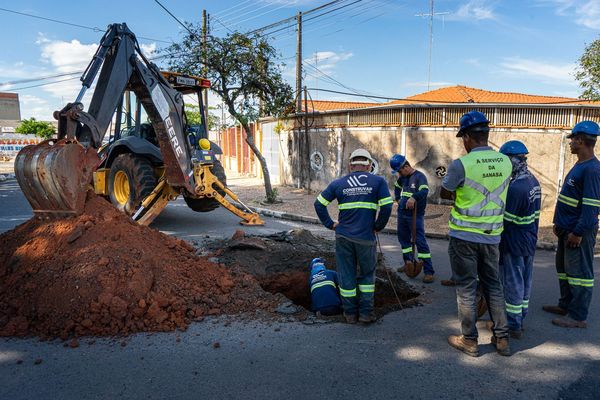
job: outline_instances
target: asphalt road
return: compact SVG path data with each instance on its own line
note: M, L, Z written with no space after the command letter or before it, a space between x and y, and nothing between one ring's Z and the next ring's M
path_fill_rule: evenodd
M497 356L489 343L490 333L480 328L481 357L475 359L462 354L446 345L446 336L459 331L454 290L435 283L426 287L417 280L411 281L422 293L423 306L388 314L377 324L367 327L334 323L313 325L286 322L232 321L222 317L194 324L185 332L134 335L126 338L83 339L78 349L65 348L62 342L41 342L36 339L0 339L0 399L234 399L292 399L320 398L337 399L372 398L437 399L597 399L600 386L600 299L594 297L587 330L568 330L550 325L551 316L541 311L541 305L556 302L558 291L552 252L539 251L536 258L532 296L524 340L510 342L515 354L508 358ZM154 224L158 230L185 238L227 236L240 227L236 218L220 210L205 214L192 213L181 201L170 205ZM28 219L32 212L13 180L0 183L0 233ZM450 276L446 241L431 240L431 246L438 279ZM323 228L266 218L266 227L241 229L256 232L272 232L300 226L323 233ZM395 237L385 235L381 237L388 264L397 265L401 257Z

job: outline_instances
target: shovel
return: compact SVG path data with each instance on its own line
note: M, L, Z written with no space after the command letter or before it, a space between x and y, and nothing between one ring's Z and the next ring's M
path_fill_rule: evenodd
M418 253L416 243L416 226L417 214L416 216L417 208L415 203L412 214L412 225L411 240L413 257L413 261L405 261L405 272L408 277L413 278L417 277L421 272L423 268L423 261L418 258Z

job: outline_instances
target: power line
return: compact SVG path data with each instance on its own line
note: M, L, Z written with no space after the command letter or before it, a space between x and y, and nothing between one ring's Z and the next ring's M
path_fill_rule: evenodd
M45 86L68 81L78 79L78 77L72 77L70 78L64 79L56 81L43 83L41 84L34 85L17 88L12 88L9 90L13 91L16 91Z
M162 4L158 0L154 0L157 4L173 18L183 27L193 36L197 38L196 34L189 29L187 25L183 23L170 11Z
M311 65L310 63L304 62L303 61L303 65L313 68L315 70L323 76L327 77L329 80L342 87L355 93L356 94L364 95L366 97L370 98L371 96L367 93L363 91L362 92L356 89L350 87L340 82L324 72L315 66ZM378 96L374 95L373 94L373 99L378 98Z
M215 13L220 17L225 17L226 15L235 14L236 11L241 11L239 10L244 9L253 5L254 4L252 4L239 8L238 7L249 2L254 1L252 0L246 0L220 11L220 12ZM227 12L230 10L234 10L232 11L234 12ZM232 9L237 9L235 10Z
M3 82L0 83L0 86L5 86L18 84L34 82L61 77L81 74L83 72L81 71L78 72L64 73L54 75L50 75L36 78L31 78L19 80Z
M241 24L248 21L265 15L278 10L285 7L289 7L288 6L287 4L284 4L280 6L270 10L266 11L262 13L245 19L241 21L238 21L234 24L239 26ZM225 26L224 23L223 26Z
M80 28L85 29L91 30L95 32L101 32L106 31L97 27L93 27L82 25L60 20L44 17L27 13L17 11L4 8L0 8L0 11L16 14L29 17L61 24ZM138 38L146 40L159 42L171 44L173 42L141 36L136 35Z

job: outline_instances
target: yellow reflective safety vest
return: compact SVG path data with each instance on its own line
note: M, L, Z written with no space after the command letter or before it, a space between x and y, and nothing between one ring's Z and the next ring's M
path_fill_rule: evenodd
M500 235L503 229L503 216L508 188L512 171L512 164L508 157L494 150L473 151L459 159L464 168L465 178L463 186L457 188L455 203L450 215L449 228L456 231L464 231L493 236Z

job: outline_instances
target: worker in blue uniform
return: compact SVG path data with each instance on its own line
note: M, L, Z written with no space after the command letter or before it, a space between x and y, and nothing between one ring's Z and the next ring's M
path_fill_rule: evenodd
M337 273L332 270L326 269L323 258L316 258L311 261L310 266L311 270L310 274L309 283L311 295L311 310L316 313L326 316L336 315L341 313L341 302L338 290L338 280Z
M599 125L592 121L582 121L574 126L569 136L571 153L577 155L577 161L566 176L557 201L554 216L554 232L558 238L558 246L555 260L560 290L560 298L557 305L542 306L545 311L563 316L552 320L552 323L560 327L577 328L586 328L588 312L591 300L594 283L594 273L593 269L594 249L598 227L598 216L600 208L600 162L593 151L600 131Z
M413 252L411 238L412 234L413 214L413 210L416 206L416 237L417 255L418 259L423 261L424 271L423 283L432 283L434 280L434 270L432 265L431 254L425 235L424 218L429 190L427 179L423 173L413 168L404 155L394 154L390 160L390 166L392 170L397 177L394 187L394 198L398 205L397 230L398 239L402 247L403 258L405 262L410 261L415 262Z
M499 152L509 157L512 164L512 174L508 189L504 215L504 229L501 235L499 272L503 283L509 334L513 338L520 339L523 334L523 320L527 314L531 292L533 264L537 241L541 203L541 188L538 181L528 168L527 159L528 149L521 141L511 140L501 146Z
M386 181L381 177L370 173L373 159L366 149L357 149L350 154L349 165L350 174L332 181L318 196L314 204L315 210L322 224L336 233L336 259L344 317L347 323L371 323L375 321L374 306L376 255L376 232L381 231L386 225L390 216L393 202ZM326 208L333 200L337 200L339 212L338 222L333 222ZM357 277L357 265L360 272Z

